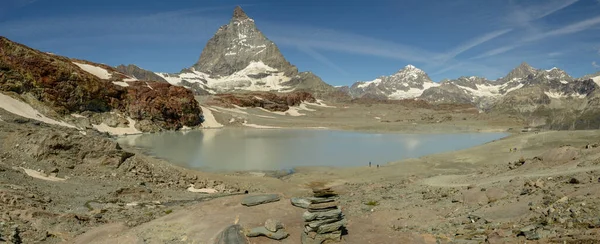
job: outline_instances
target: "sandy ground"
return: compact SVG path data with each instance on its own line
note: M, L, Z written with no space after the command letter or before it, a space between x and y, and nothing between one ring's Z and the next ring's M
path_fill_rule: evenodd
M144 156L133 148L106 150L116 147L98 134L79 135L76 130L57 133L56 126L44 126L22 121L0 109L2 146L0 153L0 206L5 214L0 217L7 227L0 235L8 237L15 224L20 225L26 240L51 243L212 243L218 232L237 221L245 228L261 226L267 218L275 218L283 222L291 237L279 242L262 237L248 239L250 243L300 243L303 209L290 205L290 197L308 196L312 185L326 185L338 192L340 205L348 221L348 234L341 239L343 243L591 243L600 238L600 171L600 148L593 145L600 142L600 131L550 131L518 133L519 124L507 118L491 118L478 114L451 114L452 120L440 121L449 113L427 110L406 111L401 107L391 105L329 104L320 106L305 104L308 109L297 108L303 116L281 115L250 108L222 109L208 106L216 122L229 126L253 125L304 128L312 127L372 131L427 133L443 132L504 131L513 127L515 132L508 137L468 149L400 161L378 167L360 167L344 168L322 167L300 168L292 175L249 172L212 174L179 168L163 161ZM278 202L250 207L240 205L243 195L228 196L222 192L241 193L246 190L251 194L276 193L283 198ZM122 162L110 160L111 155L123 155L124 150L136 154ZM206 194L188 191L191 183L195 189L215 189L220 193ZM50 176L66 180L50 181ZM102 154L89 154L98 149ZM59 172L55 176L44 172Z

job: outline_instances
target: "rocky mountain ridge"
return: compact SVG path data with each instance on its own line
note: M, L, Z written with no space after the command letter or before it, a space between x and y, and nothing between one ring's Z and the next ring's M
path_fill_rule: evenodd
M461 77L451 80L447 79L437 83L432 82L425 72L410 65L390 76L386 76L367 82L356 82L350 87L337 88L347 92L354 98L362 97L384 99L420 99L436 104L452 103L476 105L482 112L500 114L510 114L520 116L534 126L542 126L561 129L575 129L600 128L600 123L593 122L596 114L600 109L598 99L600 75L589 75L582 78L573 78L564 71L555 67L549 70L537 69L524 62L511 71L505 76L494 81L479 77Z
M592 88L592 83L583 82L587 79L575 79L559 68L554 68L547 70L535 69L526 63L522 63L503 77L493 81L482 77L461 77L451 80L447 79L437 83L431 81L425 72L410 65L390 76L384 76L371 81L354 83L350 88L344 88L353 98L367 96L388 99L398 99L417 98L436 103L468 103L473 104L483 109L487 109L500 98L517 89L534 86L540 86L546 95L556 99L574 97L582 98L587 95Z

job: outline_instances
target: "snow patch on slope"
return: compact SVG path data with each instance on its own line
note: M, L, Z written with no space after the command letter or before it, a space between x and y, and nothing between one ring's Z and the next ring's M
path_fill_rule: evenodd
M595 76L597 77L593 77L592 79L596 84L600 86L600 76Z
M59 125L71 128L77 128L70 124L52 119L45 116L26 103L18 100L6 95L0 93L0 108L2 108L9 112L23 117L32 119L49 124Z
M92 124L93 127L97 130L101 132L106 132L112 135L126 135L141 134L142 132L135 128L136 121L132 119L129 117L127 117L128 122L128 127L111 127L104 123L97 125Z
M124 87L129 87L129 84L125 82L121 82L116 81L112 82L113 84Z
M376 85L380 84L382 80L379 78L376 79L371 81L367 81L362 83L356 86L359 88L364 88L370 86L371 84Z
M185 72L178 75L163 73L155 73L174 85L180 85L183 80L193 83L198 83L209 90L222 91L227 91L239 89L242 90L261 91L282 90L289 88L281 84L292 79L284 75L284 73L263 63L262 61L252 61L247 67L228 76L216 77L212 77L208 74L191 69L191 72Z
M398 90L388 96L388 98L393 99L402 99L415 98L421 96L424 90L428 89L432 87L436 87L440 85L439 83L427 82L423 84L423 89L415 88L410 88L408 91Z
M253 128L264 129L277 129L282 127L270 126L260 125L247 123L247 121L244 121L242 124L242 125Z
M202 106L201 107L204 117L204 121L201 125L205 128L221 128L224 126L223 125L216 121L216 120L211 110Z
M74 62L73 63L85 71L101 79L110 79L111 77L111 75L106 69L99 67L87 64Z
M548 97L558 99L568 97L563 94L557 92L553 92L549 91L551 92L544 92Z

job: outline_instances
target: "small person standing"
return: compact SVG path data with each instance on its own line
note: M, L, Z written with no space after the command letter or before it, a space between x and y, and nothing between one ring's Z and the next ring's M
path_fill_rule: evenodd
M371 167L371 162L369 160L369 167Z

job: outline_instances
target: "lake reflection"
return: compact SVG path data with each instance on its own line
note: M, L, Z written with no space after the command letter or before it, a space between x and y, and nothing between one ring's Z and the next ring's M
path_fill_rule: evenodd
M143 148L151 154L184 167L193 168L210 171L265 170L289 169L300 166L352 166L367 165L370 160L375 165L442 152L463 149L484 143L507 136L503 133L438 134L378 134L324 130L264 129L211 129L182 132L169 132L122 137L117 139L119 143Z

